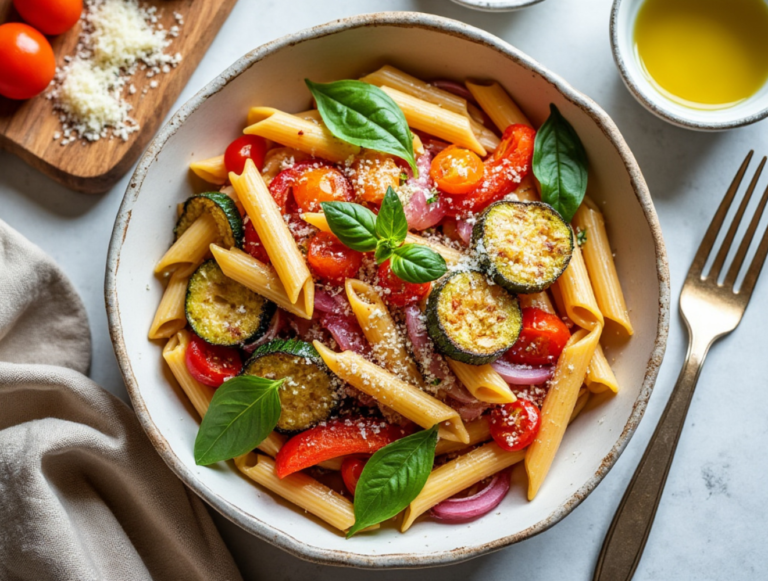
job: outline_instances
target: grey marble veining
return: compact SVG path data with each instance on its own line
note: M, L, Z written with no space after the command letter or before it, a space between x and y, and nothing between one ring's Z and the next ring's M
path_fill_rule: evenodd
M740 161L749 149L768 154L768 124L764 123L720 134L700 134L672 127L650 115L626 91L613 64L608 35L610 0L548 0L519 13L487 14L465 9L445 0L240 0L178 101L177 107L244 52L283 34L352 14L388 10L419 10L458 19L491 32L522 49L597 101L615 120L635 154L649 184L665 235L672 274L673 316L666 358L644 419L626 451L596 491L564 521L539 536L489 556L451 567L421 571L369 572L328 568L302 562L244 533L221 517L216 519L247 580L288 580L465 581L590 579L601 542L626 485L663 408L685 354L686 336L676 309L682 281L704 230ZM636 579L645 581L768 579L768 557L763 544L768 535L768 420L768 362L765 331L768 324L768 277L766 273L738 330L713 348L698 387L660 509ZM127 402L127 396L116 364L108 334L102 294L106 253L115 215L127 183L126 177L108 195L92 197L66 191L6 153L0 153L0 217L49 252L69 275L86 302L94 339L92 378Z

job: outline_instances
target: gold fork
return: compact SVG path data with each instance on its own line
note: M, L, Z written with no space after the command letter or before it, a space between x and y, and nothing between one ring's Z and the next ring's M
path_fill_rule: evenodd
M593 581L629 581L635 572L650 532L698 378L709 348L718 339L730 333L738 326L748 305L768 251L768 228L764 234L739 289L735 285L768 200L768 187L763 195L722 283L718 282L741 221L766 161L765 156L761 161L708 272L704 270L753 154L751 150L742 164L717 211L696 254L683 286L680 299L680 310L688 328L689 342L687 357L663 414L618 508L603 544L594 575Z

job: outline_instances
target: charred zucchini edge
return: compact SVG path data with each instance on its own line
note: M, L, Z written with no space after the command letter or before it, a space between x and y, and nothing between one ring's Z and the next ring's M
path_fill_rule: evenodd
M190 197L184 204L182 213L178 220L174 229L175 239L179 238L189 227L192 223L204 213L209 212L215 219L219 229L220 239L225 248L242 248L244 239L244 227L242 218L234 200L225 194L218 192L208 192Z

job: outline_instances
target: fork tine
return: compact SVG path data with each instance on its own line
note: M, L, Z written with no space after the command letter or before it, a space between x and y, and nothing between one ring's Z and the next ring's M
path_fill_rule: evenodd
M700 245L689 270L689 276L695 274L701 275L709 255L732 202L739 187L754 152L750 151L743 162L718 209Z
M753 217L730 267L723 284L727 287L733 287L740 271L749 248L752 242L767 203L768 203L768 187L766 187Z
M734 217L709 272L707 276L712 277L716 280L719 278L721 269L726 259L746 209L750 201L766 161L766 157L763 157L753 177Z
M761 271L768 253L768 226L764 233L760 244L742 283L739 293L746 295L748 301L751 295Z

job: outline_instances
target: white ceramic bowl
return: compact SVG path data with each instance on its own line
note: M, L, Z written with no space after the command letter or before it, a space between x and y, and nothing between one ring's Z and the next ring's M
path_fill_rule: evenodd
M506 12L515 11L541 2L544 0L451 0L454 2L468 8L488 12Z
M300 32L269 43L244 56L189 101L159 133L137 166L117 217L108 258L106 278L106 301L114 348L137 415L159 454L185 483L225 516L264 540L307 560L360 567L410 567L446 564L477 556L529 537L559 522L594 489L622 452L643 413L662 359L667 336L669 291L666 257L658 221L645 183L636 162L613 122L597 105L515 48L484 32L455 21L418 13L381 13L345 19ZM569 429L547 479L535 501L525 501L524 473L517 468L514 487L498 510L469 525L446 525L424 519L403 535L392 527L350 540L242 477L229 462L206 468L194 465L193 444L198 426L197 416L162 364L161 346L145 339L162 291L152 268L171 243L177 204L193 193L188 168L190 161L220 154L242 128L249 105L271 105L290 111L306 110L310 99L303 78L324 81L357 77L388 62L422 77L497 79L511 92L536 125L544 121L552 101L577 129L591 160L590 193L604 210L637 336L608 352L623 390L615 397L583 413Z
M634 27L638 11L645 0L614 0L610 24L610 36L614 59L625 84L634 97L647 109L660 118L676 126L702 131L720 131L751 124L768 117L768 83L756 94L732 107L714 110L702 110L690 108L666 98L649 80L644 72L636 54L634 39Z

